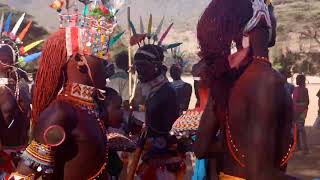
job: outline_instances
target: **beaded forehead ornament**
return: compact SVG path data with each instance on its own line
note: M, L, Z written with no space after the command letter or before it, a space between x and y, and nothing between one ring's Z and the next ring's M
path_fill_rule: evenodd
M110 47L116 43L124 33L124 31L112 37L115 27L117 26L116 15L124 1L114 0L85 0L80 1L85 5L84 9L82 13L79 12L78 6L75 1L75 7L72 13L70 13L69 8L69 1L56 0L50 6L55 9L59 12L60 22L60 28L66 28L66 44L68 57L76 54L83 55L92 55L102 59L108 59L108 54ZM62 7L66 4L67 13L62 13Z
M272 32L271 30L272 26L269 10L269 8L272 8L271 1L269 0L251 0L252 4L253 14L252 18L249 20L244 29L244 33L247 33L254 29L258 24L262 18L264 18L267 24L267 26L269 30L269 38L271 38Z

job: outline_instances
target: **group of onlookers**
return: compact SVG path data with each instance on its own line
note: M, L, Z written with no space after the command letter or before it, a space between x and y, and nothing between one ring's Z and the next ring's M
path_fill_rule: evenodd
M115 56L113 68L111 71L113 71L112 75L108 78L107 86L113 89L119 93L123 100L123 104L126 105L129 103L129 76L128 72L129 68L128 61L128 53L126 52L122 52ZM171 85L172 87L175 91L178 104L179 104L180 114L189 108L189 103L191 98L192 92L192 86L181 79L181 76L183 72L183 67L182 67L178 64L173 64L169 69L169 73L172 79ZM163 72L166 74L167 72L168 71Z
M293 85L288 82L287 81L285 85L288 93L292 94L293 108L293 115L294 121L296 125L297 131L297 150L300 151L302 150L304 154L308 154L309 153L309 149L307 141L307 136L305 126L305 121L307 116L309 103L309 95L308 90L306 87L306 76L302 74L300 74L296 76L296 86ZM284 76L286 78L290 77L288 72L284 73L285 72L281 72Z

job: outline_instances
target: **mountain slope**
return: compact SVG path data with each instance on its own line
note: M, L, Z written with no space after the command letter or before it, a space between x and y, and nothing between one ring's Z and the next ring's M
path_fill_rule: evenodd
M139 16L143 17L145 25L145 27L150 13L153 13L153 18L154 26L157 26L163 16L167 17L163 27L167 27L171 22L175 23L171 33L167 37L166 42L183 42L182 50L187 50L191 56L195 58L197 50L196 29L196 25L199 18L210 0L133 0L129 0L127 6L131 6L131 16L138 29L139 20ZM303 0L299 1L293 0L274 0L276 14L278 18L278 44L277 48L283 48L289 46L293 46L293 48L298 48L300 39L297 39L300 32L305 30L307 26L315 25L320 28L320 0ZM34 16L38 22L50 31L56 30L58 24L57 13L47 6L54 0L0 0L0 2L7 2L9 5L27 12ZM126 29L127 24L126 19L126 6L120 11L119 23L122 27L122 29Z

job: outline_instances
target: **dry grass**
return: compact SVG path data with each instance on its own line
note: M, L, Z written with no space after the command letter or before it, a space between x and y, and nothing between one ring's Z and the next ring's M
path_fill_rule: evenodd
M311 26L315 25L320 24L320 1L316 0L305 0L301 1L287 0L283 0L279 1L275 1L275 10L278 21L278 33L279 39L284 40L289 40L288 37L288 33L292 32L294 33L298 33L304 30L306 26Z

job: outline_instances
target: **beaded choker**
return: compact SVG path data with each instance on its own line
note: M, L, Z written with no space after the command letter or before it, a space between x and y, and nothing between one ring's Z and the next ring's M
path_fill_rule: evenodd
M94 102L93 98L93 94L96 89L97 88L81 84L75 83L67 83L62 92L59 96L60 99L65 99L63 100L69 101L78 108L83 111L87 111L88 114L94 116L99 126L101 133L104 137L105 153L105 161L98 172L92 177L89 178L89 180L94 180L99 179L104 172L107 166L108 158L108 145L107 134L104 122L99 118L99 115L96 109L96 105L97 106Z
M67 83L62 92L62 94L66 94L74 98L76 98L82 101L89 102L89 103L93 103L93 93L95 88L90 86L85 85L76 83Z
M268 57L258 56L253 56L253 59L256 60L269 64L271 64Z

